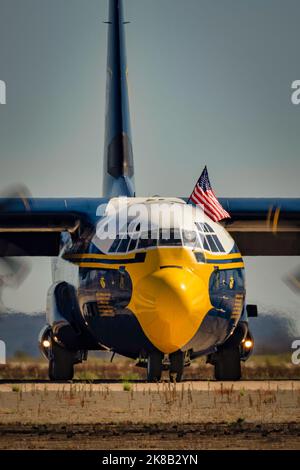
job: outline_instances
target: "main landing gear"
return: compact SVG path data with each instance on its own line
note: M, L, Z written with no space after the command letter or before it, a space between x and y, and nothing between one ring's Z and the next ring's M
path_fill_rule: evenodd
M172 382L180 382L182 378L184 367L185 358L184 357L184 353L181 351L177 351L169 355L169 366L163 363L164 358L164 354L158 351L154 351L149 354L147 360L147 382L159 382L161 379L162 371L169 368L170 380Z
M239 347L234 347L230 348L224 348L219 350L215 355L214 361L215 371L215 379L219 381L227 381L225 380L233 381L237 381L241 379L241 369L240 352Z
M231 337L214 353L208 356L207 362L214 365L215 379L219 381L237 381L241 379L241 359L242 355L241 352L243 348L243 344L250 333L247 325L245 322L241 322L236 328ZM253 348L253 339L251 339L252 346Z
M58 345L55 341L52 340L50 357L49 362L49 379L53 381L68 381L73 379L74 373L75 353L67 350Z
M69 381L73 379L74 373L74 365L82 362L87 359L88 351L86 350L70 350L64 347L55 340L52 333L51 328L48 326L41 332L39 342L41 352L45 358L49 361L48 372L49 379L52 381Z

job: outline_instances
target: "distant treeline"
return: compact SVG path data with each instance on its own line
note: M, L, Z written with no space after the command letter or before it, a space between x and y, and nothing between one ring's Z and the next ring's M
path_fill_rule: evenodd
M0 339L6 342L7 354L8 358L25 355L32 357L39 357L40 355L37 342L39 333L42 328L45 324L45 313L36 314L12 313L0 313ZM255 352L258 354L267 354L291 352L291 342L300 335L294 321L286 316L281 312L277 311L273 313L260 314L259 317L250 320L250 327L255 339Z

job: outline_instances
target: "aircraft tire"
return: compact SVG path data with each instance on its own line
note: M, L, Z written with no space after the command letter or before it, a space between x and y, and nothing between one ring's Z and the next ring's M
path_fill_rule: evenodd
M153 352L148 355L147 368L147 381L150 382L158 382L161 380L162 368L162 362L163 356L161 353L157 352Z
M174 382L179 382L181 381L184 369L184 353L181 351L177 351L169 355L170 365L170 373L169 371L170 377L170 381L176 383Z
M215 354L215 358L214 362L215 366L215 379L219 381L236 381L241 379L241 370L240 351L238 347L232 348L225 348L220 350Z
M49 368L48 373L50 381L68 381L73 379L74 373L74 353L71 352L62 348L53 341L52 348L52 356L49 361Z

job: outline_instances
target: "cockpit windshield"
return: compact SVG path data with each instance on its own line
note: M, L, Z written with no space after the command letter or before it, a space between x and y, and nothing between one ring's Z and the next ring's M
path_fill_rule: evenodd
M137 231L130 233L126 232L118 234L116 238L113 242L109 250L110 253L126 253L138 250L142 250L157 247L188 247L194 249L200 249L215 253L224 253L225 251L219 238L210 225L206 223L195 223L195 230L175 229L162 229L144 232L137 232Z
M124 254L141 250L146 250L158 247L184 247L198 251L204 251L212 253L228 253L234 248L234 242L229 233L220 225L210 220L201 209L185 204L174 203L167 201L160 205L142 201L142 211L139 204L128 205L122 210L110 213L100 221L99 226L101 230L97 230L94 243L101 252L106 253ZM110 223L115 220L115 214L117 214L117 220L121 221L114 232L105 229L110 227ZM139 210L130 214L130 209L138 206ZM107 237L108 232L113 236Z

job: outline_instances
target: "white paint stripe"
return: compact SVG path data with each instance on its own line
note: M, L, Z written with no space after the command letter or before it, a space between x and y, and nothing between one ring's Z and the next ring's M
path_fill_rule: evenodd
M213 197L209 189L207 192L205 192L200 188L199 188L208 200L208 203L212 205L214 207L215 211L216 212L219 219L223 218L222 208L214 195Z
M209 207L206 200L199 194L196 193L196 190L194 194L192 197L193 201L197 204L201 203L204 207L204 212L214 221L218 221L218 219L217 215L212 212L208 207Z
M210 191L207 191L208 197L210 197L213 202L214 200L214 202L222 216L227 217L229 217L229 215L228 213L222 206L219 202L214 193L212 190L208 190Z
M213 220L217 221L219 217L219 214L209 202L205 194L202 190L201 193L197 188L195 191L197 197L204 201L205 208L213 215Z

